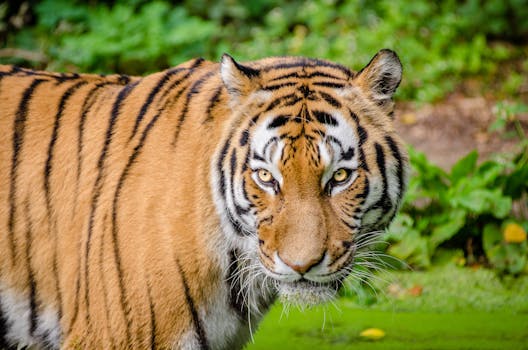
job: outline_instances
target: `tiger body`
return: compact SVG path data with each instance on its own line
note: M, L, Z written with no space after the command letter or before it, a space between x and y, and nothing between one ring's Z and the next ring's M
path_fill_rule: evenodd
M407 174L406 155L391 123L392 95L399 82L395 54L383 50L360 75L327 61L285 57L265 59L241 65L225 55L221 64L197 59L143 78L114 75L106 76L47 73L6 66L0 68L0 130L4 131L0 149L0 349L20 345L54 348L114 348L241 349L262 317L277 296L286 302L310 304L331 299L352 267L356 237L385 227L394 216L404 191ZM336 166L345 169L347 183L332 183Z

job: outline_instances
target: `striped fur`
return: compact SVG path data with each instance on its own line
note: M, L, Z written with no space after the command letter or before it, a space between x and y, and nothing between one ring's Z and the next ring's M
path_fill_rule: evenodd
M51 73L0 65L0 129L4 132L0 150L0 348L31 345L42 348L241 349L265 312L277 297L294 304L315 304L332 298L352 267L358 238L387 226L397 210L407 182L407 155L392 127L392 96L401 79L401 66L395 53L382 49L359 74L327 61L303 58L281 57L240 64L225 54L220 64L197 59L165 71L141 78L118 75L105 76ZM346 180L335 182L340 168L347 174Z

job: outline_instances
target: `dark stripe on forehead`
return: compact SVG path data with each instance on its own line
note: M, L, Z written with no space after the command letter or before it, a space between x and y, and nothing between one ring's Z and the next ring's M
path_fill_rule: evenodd
M333 126L338 126L339 124L337 120L331 115L325 112L321 111L312 111L312 113L319 122L325 124Z
M336 99L330 95L322 91L318 91L319 95L328 103L333 107L337 108L341 108L342 106L342 104Z
M288 116L283 115L279 115L272 120L273 121L269 123L268 128L269 129L277 128L282 126L286 124L290 119Z
M349 149L345 151L343 150L340 155L342 161L343 160L350 160L354 157L355 153L355 149L352 147L349 148Z
M321 60L313 59L300 58L293 61L286 61L273 64L266 66L261 69L262 72L267 72L273 70L280 70L293 68L314 67L325 67L338 70L345 74L348 77L352 77L353 73L345 67L331 62Z
M316 77L322 77L334 79L339 80L343 80L343 77L339 77L328 73L319 71L315 71L311 73L306 73L302 71L301 72L297 71L294 71L294 72L286 74L271 79L268 81L274 81L286 79L297 79L299 78L304 79L308 79Z
M280 89L285 87L289 87L298 85L298 83L296 82L288 82L286 83L278 84L265 86L261 88L261 90L270 91L272 91Z
M278 97L270 102L264 111L265 112L267 112L275 108L280 105L285 106L292 106L296 104L298 102L302 100L302 98L293 93Z
M346 85L344 84L332 82L328 82L324 81L322 82L313 82L312 84L315 86L320 86L324 87L340 89L340 88L344 88Z

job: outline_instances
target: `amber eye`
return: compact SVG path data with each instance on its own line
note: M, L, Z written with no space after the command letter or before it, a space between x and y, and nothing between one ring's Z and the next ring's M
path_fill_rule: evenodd
M343 182L348 179L350 172L343 168L341 168L334 172L333 177L333 181L335 181L337 183Z
M261 181L264 183L268 183L272 182L273 178L272 174L268 171L264 169L260 169L257 171L257 175L260 181Z

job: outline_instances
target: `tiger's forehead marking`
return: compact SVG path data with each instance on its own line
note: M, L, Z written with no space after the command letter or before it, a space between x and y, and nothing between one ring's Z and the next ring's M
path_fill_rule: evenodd
M293 153L301 151L314 153L313 167L320 167L324 168L323 177L324 181L339 167L354 169L358 168L358 155L357 148L359 144L357 133L351 120L338 111L321 111L317 109L310 111L303 107L300 113L293 115L281 114L268 116L261 121L255 129L251 141L251 152L250 165L251 169L264 168L271 172L277 181L282 184L283 177L280 170L288 160L295 156ZM285 155L286 151L293 154Z

